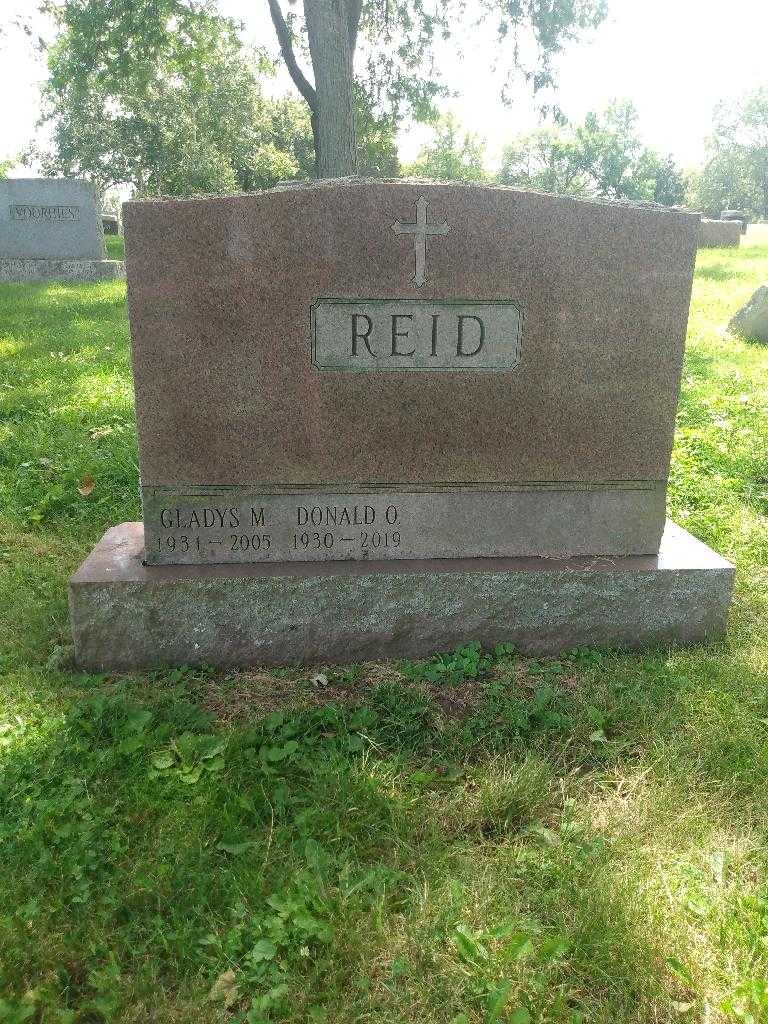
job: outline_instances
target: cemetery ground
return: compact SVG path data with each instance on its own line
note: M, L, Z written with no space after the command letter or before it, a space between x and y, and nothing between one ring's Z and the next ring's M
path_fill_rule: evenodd
M556 659L527 660L504 648L482 653L473 648L425 662L241 672L178 669L131 675L85 675L71 668L65 581L106 527L140 517L124 283L3 285L0 297L0 1022L376 1021L391 1024L721 1021L768 1021L768 348L731 339L723 330L728 318L768 276L768 228L755 226L737 249L699 252L671 482L671 517L739 566L728 638L710 646L629 654L580 650ZM122 240L107 239L112 259Z

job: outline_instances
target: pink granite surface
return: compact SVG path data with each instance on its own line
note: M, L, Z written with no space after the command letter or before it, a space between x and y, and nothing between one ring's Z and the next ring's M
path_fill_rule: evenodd
M142 479L145 485L232 485L457 484L466 483L664 481L668 473L699 216L657 208L579 201L502 188L407 182L346 181L222 198L132 202L123 207ZM502 300L517 302L524 317L520 364L507 372L379 373L319 372L311 362L310 307L319 297ZM426 285L413 284L413 237L392 232L394 220L411 221L419 196L429 200L429 223L449 222L450 234L428 240Z

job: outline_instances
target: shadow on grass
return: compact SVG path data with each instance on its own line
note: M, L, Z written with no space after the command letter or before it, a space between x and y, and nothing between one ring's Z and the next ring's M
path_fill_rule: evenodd
M750 276L747 272L736 268L730 264L714 264L709 266L702 266L697 268L695 276L709 280L724 281L743 278Z
M736 336L739 341L760 348L765 351L768 351L768 337L761 338L756 336L738 334Z
M511 689L463 723L446 723L426 696L404 687L377 687L362 706L332 706L270 716L240 729L220 732L195 701L158 681L154 699L142 704L93 676L79 681L90 692L35 732L22 722L7 732L0 800L4 830L4 909L0 929L6 956L5 983L18 995L33 985L45 1010L88 1012L95 1000L111 1001L111 1019L131 1019L128 1008L151 1000L156 989L195 999L201 1010L214 979L234 968L242 1009L271 994L271 1021L305 1021L314 1005L336 1020L446 1021L463 1012L477 1019L508 981L510 1006L528 1007L539 1021L563 1021L576 1009L593 1021L615 1024L667 1018L672 996L688 995L669 975L666 961L685 954L646 898L647 876L626 877L634 855L625 834L573 805L576 794L587 804L624 768L628 750L603 751L587 735L600 701L593 687L579 697L553 691L546 716L531 719L531 695ZM658 769L636 754L633 773L651 789ZM503 732L505 752L489 748L481 738L490 727ZM708 795L716 818L726 817L727 793ZM696 793L695 778L688 776L677 799ZM193 689L206 681L190 672L180 683ZM643 727L631 741L654 746Z
M700 348L695 348L690 345L686 347L684 360L683 373L683 377L693 375L704 380L709 380L713 376L713 372L718 363L717 352L712 352L704 351Z

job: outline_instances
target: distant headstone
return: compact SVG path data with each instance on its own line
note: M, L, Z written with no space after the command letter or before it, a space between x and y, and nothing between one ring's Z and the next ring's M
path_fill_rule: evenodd
M103 230L105 235L115 235L119 234L119 218L113 214L102 214L102 220Z
M679 530L665 525L665 500L699 216L658 207L578 201L495 187L341 179L224 198L131 202L124 206L124 228L131 254L129 295L144 521L112 530L72 582L72 615L78 661L84 666L206 661L223 664L414 655L468 640L511 640L530 650L552 650L595 642L627 645L700 637L722 629L730 592L731 567Z
M729 328L732 332L745 339L768 344L768 285L762 285L754 293L748 302L734 315L729 324Z
M749 221L748 217L744 211L734 210L723 210L720 216L720 220L729 220L738 221L741 226L742 235L746 233Z
M700 223L699 248L714 247L739 247L741 234L741 223L731 220L722 220L702 219Z
M105 259L103 230L94 189L88 182L74 179L19 178L0 180L0 281L21 281L59 277L71 280L98 280L120 276L123 272L123 263Z

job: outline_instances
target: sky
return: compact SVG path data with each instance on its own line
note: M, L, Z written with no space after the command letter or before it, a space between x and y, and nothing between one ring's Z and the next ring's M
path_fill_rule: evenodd
M639 130L646 144L673 156L683 168L694 167L703 160L714 105L721 99L732 99L768 81L768 2L764 0L732 0L726 5L707 0L608 0L610 12L606 23L574 45L560 58L557 101L568 118L578 121L589 111L602 109L614 99L631 98L639 112ZM442 110L453 113L464 126L486 140L489 167L495 167L504 141L537 127L535 107L522 82L511 109L500 102L501 81L488 60L494 49L491 31L480 29L465 37L462 60L457 61L454 43L441 44L436 55L439 65L450 69L448 83L458 94L442 102ZM21 33L14 33L0 47L0 95L5 99L0 114L0 160L13 158L35 137L39 106L39 86L45 75L44 65ZM277 53L266 0L218 0L221 11L244 22L246 40ZM431 134L425 126L406 125L399 138L402 159L413 159ZM0 0L0 23L36 10L36 0ZM291 82L283 68L268 88L271 93L291 92ZM31 173L17 166L13 174Z

